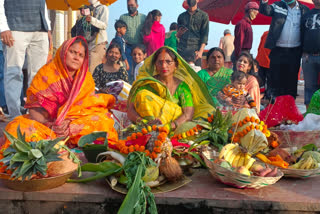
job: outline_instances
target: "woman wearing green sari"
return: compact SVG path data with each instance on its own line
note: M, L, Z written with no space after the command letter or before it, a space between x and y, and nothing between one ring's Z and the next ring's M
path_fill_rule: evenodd
M309 106L308 106L306 114L311 113L315 114L320 115L320 89L316 91L313 95L310 102Z
M162 47L144 61L144 65L139 69L139 73L136 80L132 86L128 100L128 116L131 121L138 122L143 119L148 119L150 124L169 124L173 129L186 122L198 117L206 117L214 111L213 103L211 99L207 89L205 85L197 75L183 59L172 49L168 47Z
M202 80L206 85L208 89L215 106L219 106L220 104L217 99L216 97L219 91L221 91L226 85L231 83L230 79L231 75L233 72L233 70L224 67L224 63L225 57L223 50L219 48L212 48L208 51L207 56L207 60L208 68L204 69L201 70L197 73Z

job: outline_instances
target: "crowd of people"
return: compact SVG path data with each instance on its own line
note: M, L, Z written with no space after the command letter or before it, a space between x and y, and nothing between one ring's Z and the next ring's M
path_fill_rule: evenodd
M218 47L210 48L206 55L206 66L201 65L208 39L209 31L209 16L198 7L198 0L187 0L188 8L177 17L177 22L171 23L170 30L167 34L161 22L162 14L157 8L146 15L138 11L138 0L127 0L128 13L121 15L114 25L116 36L108 41L106 32L109 9L97 0L88 0L89 5L85 5L80 8L80 16L72 30L72 38L63 43L51 61L47 62L48 51L51 40L51 26L44 0L32 0L27 5L21 0L0 0L0 28L2 45L0 45L0 106L12 120L5 129L15 136L18 125L28 138L35 137L41 139L59 136L69 136L71 144L76 144L80 137L93 131L108 131L108 140L117 142L118 136L114 126L114 110L122 111L132 123L137 123L146 118L150 124L168 124L173 130L194 118L205 117L220 105L235 108L253 108L259 113L263 108L263 100L271 103L279 96L286 95L297 96L297 84L301 58L305 81L305 104L310 107L307 112L319 112L320 82L320 0L313 0L315 8L311 10L296 0L282 0L269 5L268 0L261 0L259 4L250 0L245 6L245 16L236 24L234 35L226 29ZM252 22L259 13L273 18L269 29L262 37L256 60L250 54L253 38ZM28 63L28 88L24 107L28 110L27 114L21 115L21 93L23 86L22 69L26 55ZM266 87L266 91L262 97L260 87Z

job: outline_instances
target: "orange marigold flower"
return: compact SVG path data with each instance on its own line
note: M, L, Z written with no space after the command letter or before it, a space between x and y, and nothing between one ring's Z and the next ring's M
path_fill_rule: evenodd
M170 131L168 127L164 126L163 128L163 132L166 132L164 133L169 134Z
M131 137L133 141L134 140L137 138L137 134L136 133L132 133Z
M153 151L157 153L160 153L161 152L161 148L159 147L154 147Z
M193 127L193 131L196 132L198 131L197 127Z
M193 129L190 130L190 134L192 137L195 133Z
M243 123L242 125L242 121L239 122L239 127L242 127Z
M248 116L246 116L245 119L247 122L250 122L250 117Z
M144 128L141 130L143 134L147 134L148 132L146 128Z
M143 133L139 132L137 133L137 137L139 137L143 136Z
M233 142L239 142L241 140L237 137L234 137L233 140Z
M255 127L252 123L251 128L252 131Z
M139 151L140 146L136 144L135 146L134 144L135 151Z
M134 148L134 146L132 145L130 146L129 147L129 151L130 153L135 151Z
M190 131L190 130L186 132L187 137L188 136L191 136Z
M155 125L153 125L152 128L153 131L156 131L157 130L157 126Z
M150 151L148 150L146 150L144 151L147 156L151 155L150 154Z
M259 119L256 119L255 122L258 123L260 122Z
M212 120L211 117L209 117L207 118L208 122L210 122L211 124Z
M250 126L247 126L246 129L249 133L251 130Z
M251 122L255 122L255 119L252 115L251 120Z
M128 142L130 140L132 140L131 136L128 136L127 138Z
M242 137L244 136L242 132L239 132L239 136Z
M162 144L162 142L158 140L155 141L155 146L161 146Z
M229 134L233 134L233 130L231 129L229 129L228 132Z
M157 158L157 154L154 152L151 153L152 159L153 159Z
M211 117L212 120L214 120L214 114L212 114Z
M245 135L249 132L245 129L243 131L244 136Z

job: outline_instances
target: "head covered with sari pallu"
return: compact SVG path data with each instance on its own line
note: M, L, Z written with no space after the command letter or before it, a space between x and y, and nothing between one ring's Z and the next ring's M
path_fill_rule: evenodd
M158 92L159 96L165 99L169 100L173 99L167 87L158 80L153 77L158 74L154 63L155 59L154 58L157 52L163 50L163 48L166 48L173 52L177 58L178 64L174 76L180 80L185 82L189 87L191 91L193 97L193 101L195 110L194 115L194 119L200 116L206 118L208 113L212 113L214 110L214 103L213 103L206 86L196 73L180 55L170 47L164 46L147 58L145 60L143 66L139 70L138 76L131 89L128 101L133 102L137 91L141 86L148 84L152 87Z
M79 93L88 71L89 60L88 47L86 40L81 35L65 41L57 51L53 60L42 68L38 72L27 91L27 99L25 107L27 108L42 107L49 113L51 119L55 119L55 124L58 125L62 122L75 99ZM70 75L66 63L67 50L75 43L79 43L85 47L85 55L83 63L80 69L77 71L74 80ZM60 109L59 104L64 104L64 107Z
M91 73L88 72L88 47L86 42L83 37L76 37L64 42L57 52L53 60L41 68L36 75L27 91L27 95L26 108L42 108L48 113L49 121L54 123L54 126L59 126L64 121L68 122L66 135L69 136L69 142L76 145L80 137L91 133L95 131L104 131L108 133L108 143L116 143L118 140L118 135L114 127L114 121L109 110L115 104L115 97L108 94L95 94L95 85ZM51 129L51 125L47 125L32 119L27 115L23 115L17 117L6 126L6 131L17 137L17 127L20 126L21 132L26 134L26 140L33 136L37 136L37 138L32 140L37 141L43 139L53 139L56 137L55 130ZM67 58L67 52L72 45L77 43L82 50L77 53L83 52L82 46L85 50L85 55L81 66L73 75L68 70L67 63L72 61L66 62Z

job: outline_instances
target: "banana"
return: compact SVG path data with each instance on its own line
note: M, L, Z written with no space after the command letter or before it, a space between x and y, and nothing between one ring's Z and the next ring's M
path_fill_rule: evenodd
M239 160L241 156L241 155L240 151L234 159L232 163L232 167L236 168L238 165L237 165Z
M312 157L308 156L310 157L303 159L303 163L301 164L300 169L310 169L310 168L312 164L312 160L313 162Z
M237 165L238 167L243 166L244 166L245 158L245 154L242 154L239 160Z
M233 160L237 154L239 150L239 147L235 146L237 147L232 148L234 149L229 150L227 154L224 156L224 160L228 161L231 165Z
M231 143L226 145L221 149L219 156L220 159L224 159L224 158L229 151L234 148L237 144Z
M253 158L249 158L249 159L245 165L246 168L249 169L250 169L253 164L256 160Z

